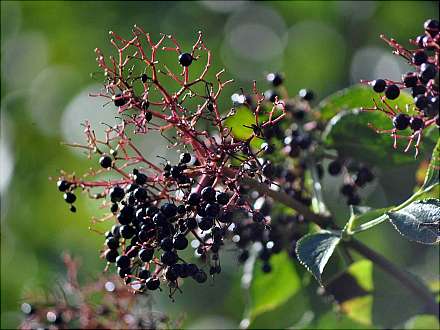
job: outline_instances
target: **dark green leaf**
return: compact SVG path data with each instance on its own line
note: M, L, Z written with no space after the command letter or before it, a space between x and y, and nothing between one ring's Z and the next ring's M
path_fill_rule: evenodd
M321 276L328 261L332 255L341 238L338 233L327 231L322 231L318 233L306 235L297 242L296 253L300 262L311 272L322 286L322 280Z
M391 222L400 234L412 241L424 244L435 244L439 242L440 206L440 201L437 199L427 199L429 200L418 201L414 202L398 211L386 213L389 216Z
M379 95L373 91L371 87L359 84L339 91L329 96L319 103L318 108L324 120L329 120L338 113L343 110L349 110L364 107L374 106L373 99L378 99ZM409 94L405 93L401 93L400 97L393 101L388 101L393 108L397 104L401 109L405 109L405 103L413 104L413 100Z
M428 330L432 329L433 330L437 330L440 328L440 324L438 318L432 315L417 315L405 323L405 329L416 330L421 329Z

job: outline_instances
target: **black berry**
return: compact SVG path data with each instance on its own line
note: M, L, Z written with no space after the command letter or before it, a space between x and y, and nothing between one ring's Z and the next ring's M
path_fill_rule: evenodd
M393 100L397 98L400 94L400 90L398 86L394 84L390 85L388 85L385 92L385 95L388 99Z
M385 91L386 87L386 81L382 79L376 79L378 80L374 80L372 83L373 90L378 93L381 93Z
M301 89L298 94L301 98L307 101L312 101L314 99L314 95L313 91L306 89Z
M275 88L283 83L283 77L278 73L269 73L266 77L267 81L273 85Z
M424 122L421 118L417 117L412 117L410 120L410 126L412 130L417 131L423 128L424 128Z
M191 64L193 60L193 56L189 53L183 53L179 55L179 62L182 66L187 67Z
M69 192L65 192L67 193L64 193L64 199L67 203L71 204L75 202L76 201L76 197L73 193Z
M69 188L71 184L65 180L61 180L57 181L57 186L59 191L64 192L68 189L69 189Z
M414 53L412 57L412 63L416 65L420 65L426 62L428 58L428 57L425 51L421 50L419 50Z
M328 166L328 171L330 175L334 176L338 175L341 172L342 168L342 164L337 160L333 160L335 161L330 162Z
M104 168L108 168L112 166L112 159L111 157L107 155L104 155L100 157L99 161L100 165Z
M393 118L393 124L394 128L398 130L402 130L406 129L409 125L410 119L408 115L401 113L398 114L398 115Z

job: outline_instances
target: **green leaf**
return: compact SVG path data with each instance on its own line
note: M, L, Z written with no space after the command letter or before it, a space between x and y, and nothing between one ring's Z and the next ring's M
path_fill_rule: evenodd
M236 109L236 113L232 116L226 119L225 125L231 129L233 136L239 139L243 139L243 140L248 138L252 135L253 131L252 129L244 126L250 126L255 123L255 118L251 111L246 107L243 106Z
M284 252L272 256L270 262L273 270L269 273L263 273L260 267L256 267L254 271L253 279L250 290L252 302L251 301L250 320L251 320L260 314L274 309L285 302L299 291L301 287L301 281L291 258Z
M419 329L430 330L428 329L437 330L440 328L440 324L438 318L432 315L418 315L408 320L409 321L405 323L405 329L415 330Z
M313 275L322 286L322 274L327 263L341 239L340 234L338 233L327 231L322 231L315 234L310 234L303 237L297 242L296 251L297 256L302 265L304 265Z
M373 286L373 277L372 273L373 269L373 265L371 261L367 260L361 260L354 263L348 268L347 272L357 279L358 284L365 290L368 291L372 291L374 287Z
M370 127L369 124L378 129L392 129L392 120L382 113L376 112L362 112L358 110L342 111L334 117L327 126L323 136L325 145L330 148L336 149L340 157L354 158L362 162L372 164L386 168L405 164L414 163L414 152L404 152L407 142L402 140L398 141L398 146L397 150L393 150L393 138L388 134L380 134ZM430 147L429 140L425 140L420 149L422 154L418 157L422 158L426 149ZM404 132L402 134L409 134L409 132Z
M387 214L391 222L399 233L409 240L424 244L434 244L439 243L440 204L439 199L428 199L426 200L418 201L414 202L403 208L395 212L388 212Z
M421 188L424 192L431 190L434 187L439 184L439 180L440 160L440 139L439 139L436 144L433 151L430 164L429 164L428 168L423 185Z
M318 106L318 109L321 115L324 120L329 120L342 110L347 110L365 107L373 106L373 98L378 99L379 95L373 91L371 87L358 84L335 93L329 96L320 102ZM401 109L405 109L405 104L412 104L414 99L408 94L403 92L398 99L391 101L387 100L393 108L397 104Z

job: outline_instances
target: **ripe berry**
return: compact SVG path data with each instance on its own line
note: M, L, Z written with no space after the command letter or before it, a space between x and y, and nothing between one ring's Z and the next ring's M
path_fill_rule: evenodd
M173 241L171 237L166 237L162 239L160 243L160 247L165 251L171 251L173 248Z
M379 79L375 80L371 83L374 91L378 93L381 93L385 91L386 87L386 81L382 79Z
M117 94L112 96L112 99L115 105L115 106L120 107L124 105L128 102L128 99L121 95L121 94Z
M64 193L64 199L67 203L71 204L75 202L76 201L76 197L73 193L69 192L65 192L67 193Z
M215 189L209 186L202 189L201 194L202 199L209 202L210 201L214 201L215 199L216 193Z
M182 153L180 156L180 163L185 164L189 163L191 160L191 155L188 153Z
M273 86L276 87L282 84L283 82L283 77L278 73L269 73L266 77L267 80L270 84L271 82Z
M105 257L108 262L113 263L115 262L119 254L117 250L112 250L110 249L105 252Z
M433 118L437 115L439 114L439 97L437 96L435 97L431 97L429 98L428 107L424 109L423 108L423 112L426 117Z
M410 120L410 126L412 130L417 131L423 128L424 128L424 122L421 118L417 117L412 117Z
M71 184L65 180L58 180L57 183L58 190L61 192L65 192L69 188Z
M418 95L425 94L426 92L426 87L422 85L416 85L416 86L412 88L412 96L415 97Z
M202 218L201 218L198 224L198 225L200 229L205 231L211 229L214 224L214 222L212 218L210 217L204 217Z
M271 178L272 177L274 173L274 169L272 163L268 162L267 163L263 165L262 170L263 175L267 177L267 178Z
M148 262L152 260L154 253L154 249L141 249L138 254L139 259L143 262Z
M188 245L188 241L184 234L179 234L175 236L173 240L173 245L176 250L184 250Z
M129 267L130 265L130 259L128 256L124 255L121 255L116 258L116 265L119 267L124 269Z
M186 226L189 230L193 230L193 229L197 228L197 222L195 218L191 217L186 220Z
M104 155L100 157L99 161L100 165L104 168L108 168L112 166L112 159L111 157L107 155Z
M114 250L118 249L119 245L119 240L117 238L113 237L109 237L105 242L109 249Z
M135 234L135 231L133 227L129 225L124 225L120 227L120 234L123 238L127 239L131 239Z
M330 175L335 176L339 174L341 172L342 168L342 164L337 160L333 160L335 161L330 162L328 166L328 171Z
M124 191L121 187L117 186L114 187L109 190L109 194L110 198L113 203L120 202L123 198L125 196L125 192Z
M162 204L161 210L164 215L168 218L174 217L177 213L177 209L176 205L175 205L171 203L167 203L163 205Z
M420 68L420 76L423 80L427 81L436 77L438 71L435 65L428 63L423 63Z
M426 96L422 95L419 95L414 98L414 102L417 108L421 109L421 110L425 109L428 105L428 98Z
M265 99L270 101L271 102L275 102L275 101L278 96L278 95L275 91L271 90L268 90L264 92Z
M160 284L160 283L159 279L151 277L147 279L145 283L147 288L148 289L153 291L159 288Z
M312 101L314 99L314 95L313 91L306 89L301 89L298 94L301 98L307 101Z
M147 190L141 187L139 187L133 192L133 196L139 201L145 201L147 199L148 195L148 194Z
M189 53L183 53L179 55L179 62L182 66L187 67L191 64L193 60L193 56Z
M218 204L214 202L212 203L208 203L205 208L206 215L211 217L215 217L219 214L220 208Z
M135 217L135 210L133 206L129 205L124 205L121 209L119 214L117 217L118 220L120 224L125 225L130 224Z
M401 113L398 114L398 115L393 118L393 126L398 130L402 130L406 129L409 125L409 123L410 119L408 115Z
M428 58L428 57L425 51L421 50L419 50L414 53L412 57L412 63L416 65L420 65L426 62Z
M404 84L406 88L414 87L416 86L418 82L418 78L417 77L413 72L408 72L410 73L406 73L402 78Z
M394 84L390 85L388 85L385 92L385 95L388 99L393 100L397 98L400 94L400 90L398 86Z
M341 193L346 196L351 196L353 195L355 191L355 187L353 185L349 184L344 184L341 188Z
M161 262L166 265L172 265L176 263L178 259L178 257L176 253L172 251L167 251L163 253L161 257Z
M434 37L438 34L439 28L439 21L434 19L429 19L424 22L424 29L429 32L429 34L433 37Z
M199 283L203 283L207 281L207 277L206 273L202 270L199 270L193 275L192 276L195 281Z
M145 269L141 269L138 274L138 277L145 280L149 278L150 278L151 274L149 270Z
M230 199L228 194L224 192L218 192L216 196L216 199L218 203L222 205L226 205L229 201L229 199Z
M178 278L178 273L176 272L176 268L170 267L167 270L165 275L167 280L173 282L177 280ZM178 265L173 265L176 266Z
M144 174L142 173L138 173L134 176L136 184L140 185L144 185L147 181L147 176Z

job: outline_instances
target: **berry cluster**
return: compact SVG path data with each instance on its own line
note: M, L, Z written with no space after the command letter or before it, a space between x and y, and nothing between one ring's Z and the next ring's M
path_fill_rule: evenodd
M424 129L434 125L440 126L438 77L440 48L439 43L440 36L439 29L439 20L429 19L424 23L425 33L410 41L416 48L409 51L393 39L389 39L382 35L381 38L394 48L394 53L403 57L409 64L415 68L415 71L406 73L402 77L401 81L394 81L386 79L379 79L372 81L361 81L371 85L375 92L385 94L381 98L382 106L375 101L375 107L371 108L364 108L365 111L383 111L392 121L393 128L390 130L377 130L378 133L390 133L394 140L394 148L397 148L397 138L409 139L408 145L404 151L408 151L415 139L416 142L415 147L417 156ZM405 111L397 107L393 109L386 100L393 100L398 98L402 89L410 89L412 95L414 99L414 104L407 104ZM404 131L408 129L412 130L410 135L403 135L396 133L399 131Z
M358 189L363 187L374 180L374 175L368 166L357 164L354 160L349 160L335 159L330 162L327 169L329 174L333 176L344 174L344 180L345 182L340 189L340 193L346 197L348 205L359 205L361 201L359 194L357 193Z
M26 297L26 302L21 303L21 311L24 317L18 329L71 329L75 328L88 329L151 329L164 328L169 321L165 315L151 310L148 306L148 297L133 294L115 278L106 276L95 282L80 285L77 278L78 270L78 262L65 254L64 259L67 270L67 279L59 282L56 288L59 292L55 290L45 297ZM134 306L143 307L137 310Z
M163 281L169 285L171 297L179 288L180 279L190 277L200 283L206 282L209 276L221 272L219 252L236 212L245 212L265 226L270 221L253 210L252 205L243 195L241 180L251 178L263 184L270 183L271 166L260 158L250 145L262 138L262 132L279 123L286 115L286 104L277 97L268 102L253 84L255 122L252 134L245 139L236 139L224 122L236 113L235 105L224 115L220 114L217 100L228 81L221 81L222 71L216 74L217 86L205 79L211 64L211 53L204 43L200 32L191 52L182 52L179 43L171 36L163 35L157 43L140 27L134 26L132 39L125 39L113 32L111 42L118 52L118 58L110 57L108 63L100 50L96 49L98 66L103 70L105 78L103 92L92 96L104 97L117 107L121 120L118 124L105 128L105 140L98 139L89 123L83 123L87 144L68 144L71 146L87 150L90 159L95 159L99 166L80 177L62 172L57 185L74 212L75 190L82 190L94 199L103 199L103 207L111 211L99 219L93 219L94 223L113 222L111 229L105 233L105 246L101 256L107 260L107 268L115 266L120 277L138 291L157 290ZM179 148L181 153L177 165L167 161L157 164L147 160L131 139L131 134L146 134L157 130L168 142L170 148ZM160 57L161 51L175 53L182 70L179 75L171 71ZM186 261L178 254L186 248L194 237L195 254L201 258L202 267ZM205 65L198 74L191 69L194 61L207 60ZM175 131L173 138L164 134L168 131ZM164 85L174 84L175 89L171 90ZM211 133L199 127L210 126Z

